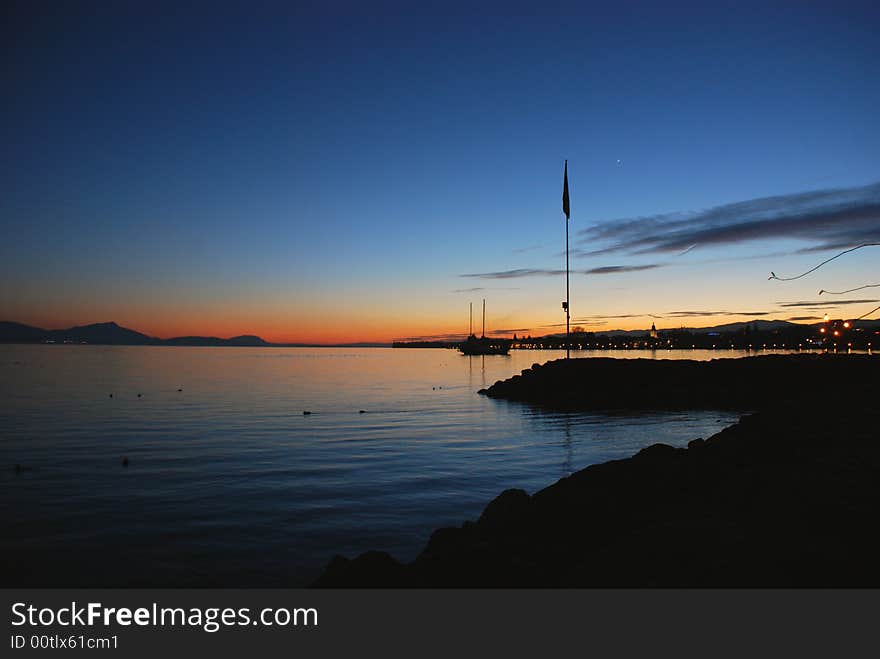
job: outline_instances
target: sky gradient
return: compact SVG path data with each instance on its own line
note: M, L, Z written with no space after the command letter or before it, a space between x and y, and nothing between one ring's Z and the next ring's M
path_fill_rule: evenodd
M535 335L564 330L564 218L561 207L563 161L570 161L573 324L590 329L697 326L754 318L857 317L880 304L880 287L842 295L818 294L880 282L879 247L859 249L794 282L767 281L771 270L781 277L799 274L847 247L880 240L880 46L877 3L573 3L445 5L340 2L177 5L111 3L3 4L2 130L0 318L51 328L111 320L154 336L257 334L268 340L325 343L439 336L467 331L468 303L487 299L489 329Z

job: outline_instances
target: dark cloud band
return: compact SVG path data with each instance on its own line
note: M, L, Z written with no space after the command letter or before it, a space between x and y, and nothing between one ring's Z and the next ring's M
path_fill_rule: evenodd
M722 205L701 211L626 218L600 223L579 232L577 240L589 250L581 254L593 255L621 252L636 254L668 253L688 251L696 246L725 245L768 239L798 239L813 243L805 249L814 251L836 249L880 240L880 183L860 187L832 189L769 197Z

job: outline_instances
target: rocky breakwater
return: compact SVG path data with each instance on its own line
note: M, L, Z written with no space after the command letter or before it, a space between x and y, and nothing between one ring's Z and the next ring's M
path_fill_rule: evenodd
M791 587L880 587L880 532L875 518L880 507L880 407L877 392L880 358L810 356L748 359L722 364L659 362L655 380L678 387L677 392L696 391L691 403L662 393L675 408L712 406L732 396L757 412L708 439L693 440L685 450L656 443L627 459L590 466L532 495L520 490L507 490L488 505L478 521L436 531L415 561L404 565L383 552L370 552L352 560L335 557L315 585L326 587ZM545 404L559 401L547 390L568 391L564 405L592 408L597 400L583 398L593 384L580 382L580 376L602 374L622 383L613 365L640 373L655 366L610 360L577 360L596 364L560 365L555 361L488 391L491 396L506 391L512 398ZM726 388L706 393L720 373L728 375ZM688 385L670 378L672 373L693 375Z
M524 402L561 409L597 410L646 409L669 410L697 409L756 410L785 401L820 398L824 396L838 397L851 391L853 387L868 385L880 371L880 361L876 356L859 355L798 354L794 355L774 355L706 361L594 358L551 361L542 365L536 364L519 375L497 383L479 392L490 397Z

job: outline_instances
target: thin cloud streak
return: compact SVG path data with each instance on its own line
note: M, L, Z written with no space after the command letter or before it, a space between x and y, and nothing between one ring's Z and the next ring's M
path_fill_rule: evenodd
M767 311L744 311L710 310L694 311L684 310L666 312L662 314L641 313L608 315L598 315L571 319L571 323L584 325L589 323L606 324L608 320L632 319L637 318L647 318L659 320L724 316L744 316L749 317L770 316L777 312ZM540 327L549 327L552 325L543 325Z
M682 318L714 316L761 316L770 315L772 312L762 311L735 312L720 310L714 311L675 311L669 312L664 316L667 318Z
M572 319L572 322L582 322L596 319L611 320L641 318L664 319L709 317L722 316L766 316L771 315L775 312L767 311L739 311L717 310L689 311L691 310L679 310L666 312L662 314L653 314L649 313L635 314L601 315L590 316L584 319Z
M480 273L469 273L459 275L460 277L486 279L507 279L546 276L558 276L564 274L565 270L553 269L525 268L503 271ZM604 266L582 270L571 270L571 274L592 275L601 275L637 272L659 268L665 264L645 264L643 265L622 265Z
M483 273L471 273L458 275L461 277L468 278L493 279L507 279L538 276L552 276L564 274L565 270L535 269L514 269L512 270Z
M448 333L444 334L427 335L417 336L413 336L394 339L395 342L435 341L463 341L466 337L466 333Z
M772 252L766 252L755 254L699 259L686 259L659 264L658 265L664 267L674 266L679 267L685 266L714 265L726 262L737 262L747 260L764 260L772 258L786 257L791 255L800 253L804 250L786 251L777 250ZM598 253L594 250L576 249L570 252L571 258L586 258L594 256ZM679 254L676 254L674 258L680 257L695 251L695 249L691 249ZM558 256L564 257L564 252Z
M594 268L582 271L576 271L588 275L597 275L636 272L654 269L661 267L661 264L649 264L645 265L623 266L606 266Z
M835 307L840 305L861 304L866 304L880 302L878 299L855 299L851 300L833 300L805 301L789 302L785 303L781 302L777 303L779 306L787 308L794 307L818 307L822 308Z
M618 252L635 254L682 253L701 246L727 245L766 239L799 239L813 243L808 249L815 251L837 249L880 240L880 182L868 186L820 190L810 192L761 198L717 206L706 210L626 218L600 223L578 232L578 241L582 244L602 246L580 254L592 256Z
M517 333L529 332L531 328L525 327L527 328L513 328L501 329L487 330L487 334L492 335L507 335Z
M479 286L481 287L474 287L457 289L453 289L451 293L467 293L483 291L514 291L521 290L520 287L485 286L487 287Z
M524 253L542 248L545 246L541 243L537 243L539 244L534 244L526 247L518 248L513 249L512 252L516 254Z
M584 326L598 326L607 325L607 322L603 321L592 321L576 320L572 319L570 324L574 324ZM551 324L542 324L535 329L554 328L561 328L566 327L566 323L555 323Z
M615 315L595 315L582 320L605 319L621 319L642 318L647 317L659 319L664 317L658 315L648 314L619 314ZM575 323L575 320L571 321Z

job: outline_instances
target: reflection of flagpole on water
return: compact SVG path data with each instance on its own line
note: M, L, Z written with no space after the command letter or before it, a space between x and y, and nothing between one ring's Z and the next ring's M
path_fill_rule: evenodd
M573 454L570 415L569 413L565 413L564 422L564 432L563 447L565 451L565 454L562 466L563 476L569 476L573 471Z

